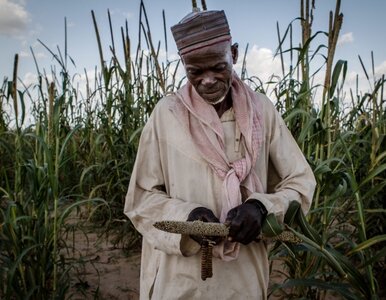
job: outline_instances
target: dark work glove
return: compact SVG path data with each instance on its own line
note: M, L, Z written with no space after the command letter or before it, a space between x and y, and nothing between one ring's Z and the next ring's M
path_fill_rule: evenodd
M204 222L208 222L219 223L219 220L213 213L210 209L203 207L198 207L194 209L189 213L187 221L192 221L199 220ZM212 237L206 237L194 235L191 235L190 238L191 238L201 245L203 241L204 238L212 241L216 244L217 244L222 241L222 237L216 237L218 236Z
M267 214L267 211L263 204L259 201L254 199L251 199L232 209L228 212L225 224L229 226L229 237L232 242L239 242L246 245L250 243L256 239L261 232L261 228Z

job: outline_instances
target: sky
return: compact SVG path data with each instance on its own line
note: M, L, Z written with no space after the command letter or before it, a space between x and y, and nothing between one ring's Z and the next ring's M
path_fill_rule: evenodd
M19 53L18 77L28 85L36 81L36 71L31 49L35 55L40 69L45 68L49 71L51 65L55 64L51 54L43 47L39 40L56 53L60 50L63 55L65 46L65 18L67 25L67 52L76 65L71 67L71 74L94 70L99 64L99 58L96 38L91 15L91 10L95 13L105 53L109 53L108 46L111 44L107 13L109 9L116 44L120 46L120 28L128 22L129 34L133 41L137 40L140 0L64 0L0 0L0 84L5 77L12 78L14 55ZM294 21L294 40L299 42L300 28L299 22L295 20L300 14L300 0L206 0L208 9L223 9L228 17L233 41L239 43L239 48L242 56L248 44L247 67L249 76L255 75L265 80L273 73L280 73L280 64L278 58L273 58L278 42L276 27L278 22L282 34L290 23ZM371 73L371 50L374 55L374 67L377 78L386 73L386 39L384 17L386 10L386 0L342 0L341 8L344 18L336 53L335 60L342 59L348 61L348 72L347 81L353 85L357 74L361 80L362 88L366 89L367 81L358 58L360 55L369 73ZM191 11L191 0L143 0L148 16L153 40L162 42L162 48L164 39L162 13L163 9L166 16L166 26L168 30L168 57L176 57L176 49L170 33L169 28ZM315 0L313 32L328 30L329 12L335 9L336 0ZM326 43L326 38L321 35L317 37L320 43Z

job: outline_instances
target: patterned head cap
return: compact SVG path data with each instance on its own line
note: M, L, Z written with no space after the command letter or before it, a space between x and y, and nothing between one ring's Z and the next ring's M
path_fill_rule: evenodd
M230 30L227 19L223 10L219 11L194 11L186 16L177 24L171 27L171 30L180 55L182 55L192 51L198 49L220 42L231 39Z

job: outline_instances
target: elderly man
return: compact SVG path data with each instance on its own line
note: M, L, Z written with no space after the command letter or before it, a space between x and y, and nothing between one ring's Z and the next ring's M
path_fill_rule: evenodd
M269 99L253 91L237 77L233 69L238 57L237 44L232 45L227 19L223 11L192 12L171 29L185 69L188 81L179 91L160 100L143 130L124 209L125 213L143 237L140 288L140 299L266 299L269 275L267 244L256 241L267 213L273 213L281 221L291 201L299 201L304 212L309 210L315 186L315 181L311 170L296 143ZM204 281L200 280L200 237L166 233L153 228L154 222L160 220L198 221L226 223L229 227L229 236L224 240L215 239L216 245L213 249L213 277Z

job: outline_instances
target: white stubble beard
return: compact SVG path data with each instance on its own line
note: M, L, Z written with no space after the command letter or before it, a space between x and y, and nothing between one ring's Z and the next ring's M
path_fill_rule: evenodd
M211 105L216 105L222 102L222 100L223 102L226 96L226 93L225 95L220 98L220 99L215 102L210 102Z

